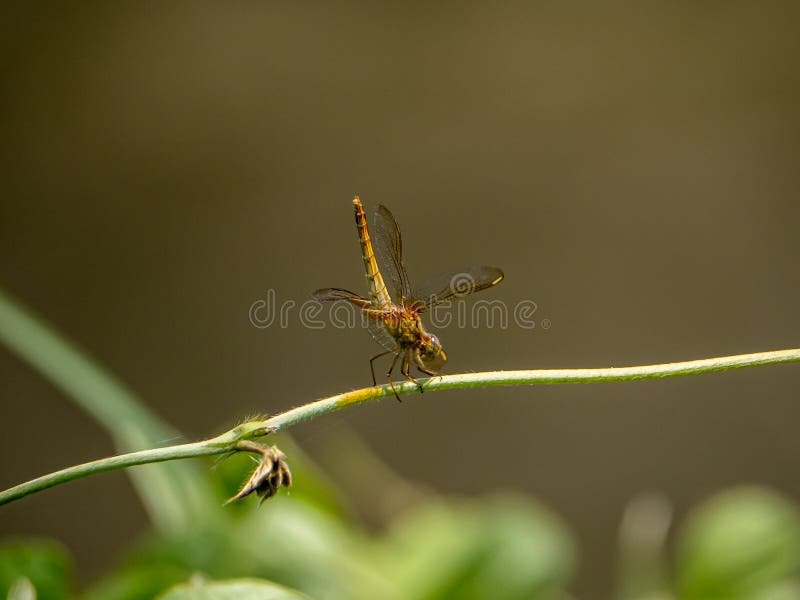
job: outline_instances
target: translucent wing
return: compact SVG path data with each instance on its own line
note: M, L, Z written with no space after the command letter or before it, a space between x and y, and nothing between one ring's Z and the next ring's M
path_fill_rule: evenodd
M400 304L411 298L411 291L402 256L402 240L399 227L391 212L384 205L379 205L373 220L371 234L374 252L382 275L392 301Z
M342 301L347 301L363 308L367 308L371 307L371 301L353 292L344 289L336 288L323 288L312 293L312 297L316 300L322 302Z
M396 341L387 331L382 322L370 320L366 322L366 327L373 339L386 350L393 351L398 351L398 345Z
M502 281L504 274L500 268L489 266L473 266L440 274L427 280L414 291L413 295L414 301L424 309L445 301L466 296L476 292L493 286Z
M335 288L323 288L312 293L312 297L318 301L324 302L347 301L359 307L368 309L372 307L371 301L345 289ZM363 318L361 320L362 326L366 328L375 341L387 350L397 350L397 343L387 331L382 321L367 317L365 313L361 313Z

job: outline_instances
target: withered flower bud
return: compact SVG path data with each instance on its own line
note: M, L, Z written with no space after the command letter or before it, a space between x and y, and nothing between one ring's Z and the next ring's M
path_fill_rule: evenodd
M236 495L229 499L227 503L243 498L254 492L260 497L262 502L275 495L281 486L289 487L291 483L291 473L285 460L285 456L278 448L248 440L238 442L237 447L238 449L257 453L261 455L261 460L247 481Z

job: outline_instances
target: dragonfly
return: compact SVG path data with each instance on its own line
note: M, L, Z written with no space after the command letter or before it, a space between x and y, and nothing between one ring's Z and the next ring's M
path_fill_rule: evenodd
M392 355L386 378L396 398L400 400L392 379L392 374L399 360L401 374L423 393L423 387L410 373L412 362L420 372L432 376L439 375L447 359L445 351L438 337L425 329L420 316L438 304L494 286L504 278L501 268L490 266L475 266L443 273L427 281L417 288L412 288L404 264L400 229L392 213L384 205L379 205L372 221L372 232L368 227L366 215L359 196L355 196L352 201L369 294L368 298L342 288L323 288L312 293L315 299L322 302L347 302L357 307L367 319L368 329L385 350L369 359L373 385L377 385L374 364L377 359Z

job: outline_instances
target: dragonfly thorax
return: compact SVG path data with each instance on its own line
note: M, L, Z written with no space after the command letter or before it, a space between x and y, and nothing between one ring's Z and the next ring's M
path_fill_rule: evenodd
M387 331L402 348L421 347L422 339L427 336L430 337L424 330L418 314L414 311L403 307L389 311L387 318L384 318L384 325Z
M443 367L446 360L445 352L438 337L425 331L420 318L419 312L412 308L402 307L388 313L384 321L384 325L387 331L395 340L401 352L408 352L425 372L437 372Z

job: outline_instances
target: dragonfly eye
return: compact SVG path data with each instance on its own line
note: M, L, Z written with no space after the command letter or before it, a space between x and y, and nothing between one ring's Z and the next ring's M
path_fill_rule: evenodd
M437 357L441 354L443 354L443 350L440 341L436 335L430 335L430 338L423 351L423 357L427 359L431 359Z
M446 355L438 338L434 335L430 335L425 344L421 349L421 359L427 369L432 372L438 373L443 367L447 359Z

